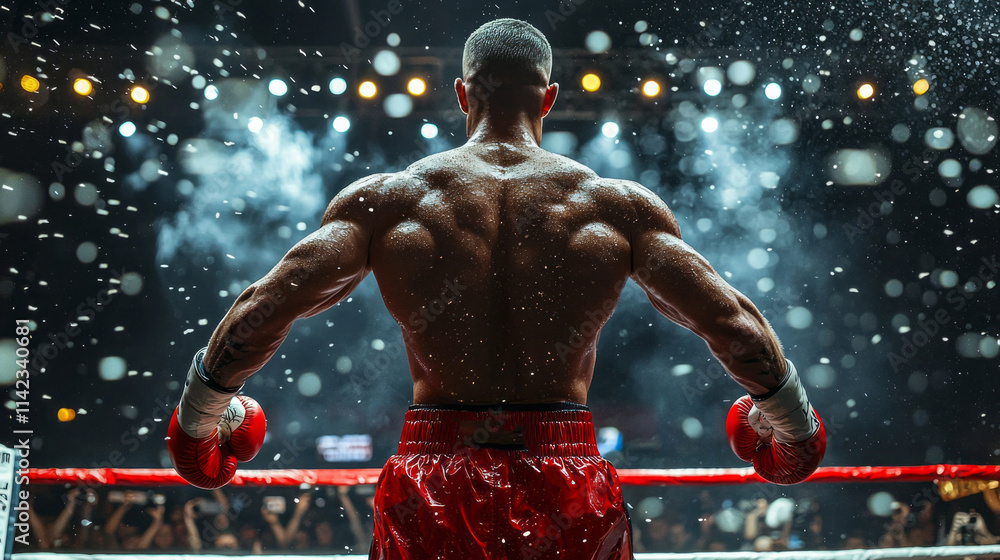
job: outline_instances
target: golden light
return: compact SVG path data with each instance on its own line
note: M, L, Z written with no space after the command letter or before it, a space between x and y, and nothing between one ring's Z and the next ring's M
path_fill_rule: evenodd
M144 104L148 102L150 98L150 94L148 90L141 86L134 86L130 91L130 96L133 101L140 104Z
M650 97L654 97L660 93L661 88L659 83L654 80L647 80L642 87L642 91L645 96Z
M59 421L63 422L67 422L71 421L75 418L76 414L74 410L69 408L60 408L57 413L57 417Z
M410 94L416 96L422 95L426 90L426 84L423 79L417 78L412 78L407 85L407 89Z
M93 87L92 83L88 80L83 78L79 78L73 81L73 91L82 96L90 95L93 91Z
M929 89L930 84L928 80L924 79L920 79L914 83L912 87L915 94L919 96L925 94Z
M40 86L40 82L35 77L28 75L23 75L20 82L21 86L25 91L30 92L37 92Z
M371 81L363 81L359 86L358 91L361 96L365 98L371 98L375 96L377 92L377 88L375 83Z
M589 73L584 75L581 79L581 85L584 90L590 92L596 91L600 88L601 84L601 80L599 76L593 73Z
M875 94L875 90L873 84L865 83L860 86L857 91L857 94L860 99L869 99Z

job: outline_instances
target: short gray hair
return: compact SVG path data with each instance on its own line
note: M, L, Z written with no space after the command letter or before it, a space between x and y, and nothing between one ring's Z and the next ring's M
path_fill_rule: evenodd
M482 25L471 34L465 44L462 63L463 77L467 80L484 71L492 71L511 79L523 76L525 83L537 81L539 67L545 72L543 77L546 81L551 72L552 58L551 48L545 36L536 28L525 21L509 18L504 18L491 21Z

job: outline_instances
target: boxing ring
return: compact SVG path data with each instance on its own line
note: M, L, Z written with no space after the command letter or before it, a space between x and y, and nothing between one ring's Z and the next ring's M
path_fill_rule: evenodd
M911 466L840 466L820 467L805 483L821 484L932 482L936 484L943 499L948 500L967 495L958 486L961 481L1000 481L1000 465L939 464ZM768 552L637 553L634 558L641 560L674 560L831 559L857 560L993 558L1000 557L1000 545L914 547L870 549ZM82 485L92 487L166 487L187 486L186 482L171 469L75 468L33 468L26 471L31 485ZM287 487L368 485L376 483L381 469L364 468L360 469L307 469L239 470L229 486L238 487ZM623 486L712 486L752 484L764 482L750 467L742 468L630 469L620 469L618 473ZM11 555L16 560L53 560L59 558L72 558L98 560L119 560L124 554L24 552ZM200 559L221 558L220 554L143 554L125 553L127 557L153 560L172 558ZM316 554L267 554L252 556L266 560L293 559ZM322 558L358 560L368 557L363 555L327 555Z

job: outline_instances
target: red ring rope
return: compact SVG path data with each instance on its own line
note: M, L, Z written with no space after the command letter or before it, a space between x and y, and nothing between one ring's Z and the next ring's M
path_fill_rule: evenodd
M944 465L890 466L821 467L805 482L822 483L850 483L883 481L900 482L922 482L946 479L967 479L1000 480L1000 465ZM36 484L56 484L71 483L93 485L172 486L188 484L171 469L69 468L27 469L29 481ZM381 468L360 469L297 469L275 470L238 470L231 486L298 486L302 484L344 486L377 483ZM751 468L685 469L618 469L621 484L646 486L661 485L725 485L763 482Z

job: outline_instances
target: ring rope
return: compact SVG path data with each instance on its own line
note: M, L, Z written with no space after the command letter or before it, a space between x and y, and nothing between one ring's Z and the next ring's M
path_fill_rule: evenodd
M821 467L804 482L814 483L926 482L950 479L1000 480L1000 465L941 465ZM71 483L102 486L126 485L143 486L176 486L188 484L172 469L74 468L35 468L27 470L28 479L35 484L60 484ZM234 486L299 486L303 484L330 486L345 486L375 484L382 470L377 468L357 469L309 469L239 470L230 484ZM618 474L622 484L644 486L687 485L727 485L765 482L750 468L689 468L685 469L619 469Z

